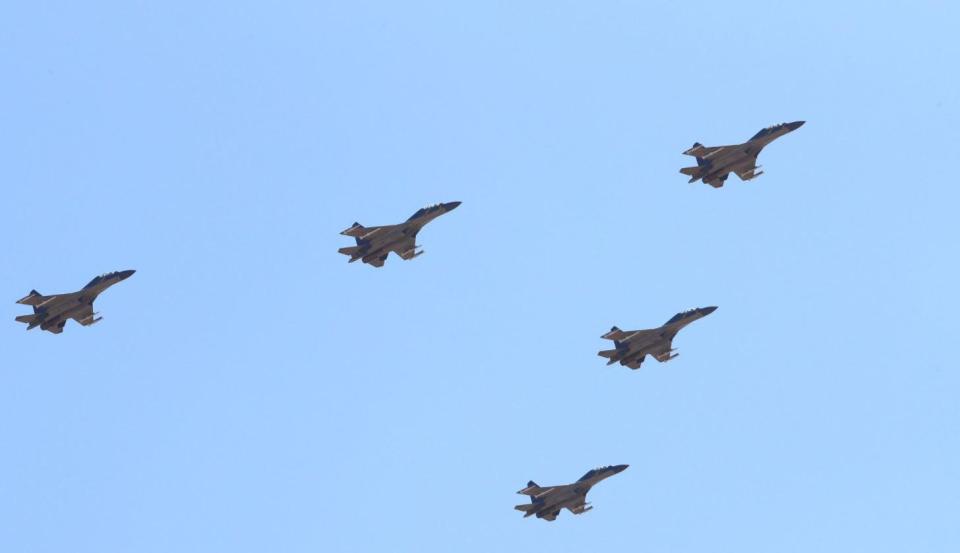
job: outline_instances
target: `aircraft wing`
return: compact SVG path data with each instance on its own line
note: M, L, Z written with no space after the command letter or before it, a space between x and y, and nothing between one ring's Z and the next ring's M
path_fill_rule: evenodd
M672 342L673 336L670 336L668 340L664 346L655 353L650 354L659 362L665 362L669 361L677 356L672 347Z
M709 180L704 180L705 183L715 188L719 188L724 185L725 181L728 177L728 173L724 175L715 177Z
M557 489L557 486L541 487L531 480L525 488L517 492L518 494L527 495L533 497L537 497L545 495Z
M84 326L89 326L99 321L101 319L96 317L97 314L93 312L92 303L83 310L71 316L76 322Z
M367 242L375 238L388 234L389 230L393 228L393 225L368 227L363 226L358 223L354 223L351 227L341 232L342 235L350 236L356 238L358 244L362 242Z
M635 331L624 331L614 326L609 332L601 336L602 339L621 341L625 339L629 335Z
M694 146L684 152L682 154L708 160L711 158L723 152L732 148L731 146L706 147L700 144L695 144Z
M756 158L754 157L750 162L749 166L745 166L736 171L737 176L743 181L747 181L752 179L757 176L763 174L763 171L758 171L759 167L756 166Z
M367 262L368 263L373 266L379 268L383 266L387 258L388 254L385 254L379 257L376 257Z
M57 295L45 296L40 294L33 289L30 294L16 302L17 303L36 307L44 304L51 300L55 299Z
M391 250L403 259L408 260L415 257L420 254L414 250L418 247L415 243L415 235L402 240L391 246Z
M614 326L611 331L600 337L603 339L619 341L623 341L655 333L655 331L648 329L642 330L624 331Z
M577 504L567 506L567 508L571 513L576 514L581 514L592 509L586 501L586 496L585 494L579 498Z

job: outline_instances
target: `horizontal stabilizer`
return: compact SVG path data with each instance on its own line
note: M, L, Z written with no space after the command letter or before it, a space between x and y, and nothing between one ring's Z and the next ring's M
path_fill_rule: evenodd
M513 508L524 513L524 518L531 516L536 514L536 505L532 503L528 504L517 505Z
M598 352L598 355L608 359L607 365L613 364L617 362L616 357L619 351L615 349L613 350L605 350Z
M338 249L339 253L353 257L356 257L359 252L361 248L357 246L352 246L350 247L345 247Z
M688 183L692 183L703 177L700 167L686 167L679 170L683 174L691 177Z
M15 317L15 321L23 323L30 325L36 320L37 316L35 315L23 315Z

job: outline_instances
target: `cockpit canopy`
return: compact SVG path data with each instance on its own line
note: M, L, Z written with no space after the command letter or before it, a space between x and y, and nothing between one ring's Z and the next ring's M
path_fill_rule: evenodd
M89 288L94 286L105 280L109 279L118 275L118 272L114 271L115 272L106 273L96 277L89 282L84 288Z
M441 208L443 204L435 204L420 209L411 216L409 217L407 221L411 221L429 213L437 210Z
M787 123L782 123L780 124L774 125L763 129L754 135L750 140L754 140L768 135L787 126Z
M694 308L689 310L678 313L665 323L665 326L681 320L689 317L694 314L698 312L699 308Z
M593 469L589 471L581 477L578 481L585 481L590 479L599 474L610 471L612 468L612 466L604 466Z

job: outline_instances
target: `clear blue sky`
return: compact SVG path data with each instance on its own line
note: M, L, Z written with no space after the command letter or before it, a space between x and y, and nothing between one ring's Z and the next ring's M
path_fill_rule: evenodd
M0 551L12 553L650 551L679 552L951 552L960 549L960 376L957 371L958 295L957 153L960 149L959 8L957 2L299 2L22 2L5 5L0 23L0 180L3 193L0 349ZM767 125L797 119L809 123L762 152L765 176L719 189L685 183L682 152L696 140L711 145L742 141ZM425 256L376 270L335 253L352 240L337 234L356 220L368 225L396 223L424 205L455 199L464 204L420 233ZM71 322L61 336L25 330L12 319L28 309L13 303L34 287L45 294L75 290L100 272L132 268L139 272L97 300L104 322L86 329ZM603 365L600 336L614 324L629 329L658 325L680 310L707 304L720 309L678 335L679 359L634 371ZM593 490L594 511L545 524L512 510L528 478L545 485L569 482L595 466L616 463L632 466Z

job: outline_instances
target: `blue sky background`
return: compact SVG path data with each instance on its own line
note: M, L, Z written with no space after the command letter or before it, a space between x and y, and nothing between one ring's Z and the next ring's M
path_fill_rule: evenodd
M957 371L957 153L960 149L957 2L554 2L23 2L5 5L0 18L0 180L3 192L0 349L0 550L7 552L372 552L389 551L950 552L960 548L960 376ZM714 145L743 141L767 125L795 119L809 123L763 151L764 177L715 190L677 174L693 141ZM352 240L337 234L356 220L369 226L399 222L424 205L455 199L464 204L420 233L425 256L374 270L335 253ZM12 318L29 310L13 303L33 288L47 294L75 290L101 272L132 268L138 273L97 300L105 321L87 329L70 322L62 335L25 331ZM654 327L682 309L706 304L720 309L678 335L678 359L632 372L596 357L608 327ZM512 508L528 478L545 485L569 482L596 465L629 463L631 467L590 492L595 510L549 523L524 518Z

